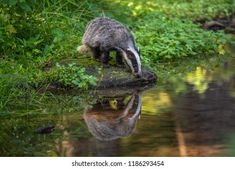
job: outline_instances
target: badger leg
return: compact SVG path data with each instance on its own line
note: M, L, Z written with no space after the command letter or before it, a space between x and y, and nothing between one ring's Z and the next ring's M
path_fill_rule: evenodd
M109 67L109 63L108 65L109 59L109 51L103 51L101 54L100 59L103 64L104 67Z
M94 48L92 48L92 52L94 59L99 60L100 58L101 53L98 47Z
M118 51L115 52L117 52L116 57L116 63L118 67L124 67L124 63L122 57L123 59L122 52Z

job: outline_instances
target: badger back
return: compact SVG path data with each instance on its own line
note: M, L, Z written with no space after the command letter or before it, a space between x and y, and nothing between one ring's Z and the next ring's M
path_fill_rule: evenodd
M134 39L130 32L129 31L125 26L118 22L109 18L103 17L99 18L96 18L89 23L84 34L83 38L82 43L92 48L98 47L103 51L109 51L110 49L114 49L119 50L122 54L127 64L130 68L131 69L133 74L140 77L142 73L141 68L140 55L138 50L136 49Z
M95 18L94 20L90 21L87 27L83 37L82 43L87 45L91 47L98 47L98 46L102 49L109 50L110 48L119 47L125 49L128 45L128 41L133 40L132 36L129 32L127 28L120 23L116 21L109 18L103 17L99 18Z

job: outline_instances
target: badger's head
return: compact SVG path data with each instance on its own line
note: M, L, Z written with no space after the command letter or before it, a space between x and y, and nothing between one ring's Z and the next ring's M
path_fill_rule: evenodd
M131 69L133 74L137 77L141 77L142 76L141 63L140 56L140 52L138 48L134 47L129 47L124 51L123 56L127 64L130 68Z

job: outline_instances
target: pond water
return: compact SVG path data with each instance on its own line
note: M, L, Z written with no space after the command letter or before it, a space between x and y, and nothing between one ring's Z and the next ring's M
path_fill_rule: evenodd
M44 105L39 100L37 105L32 105L26 101L25 105L6 113L2 112L0 120L1 124L0 135L0 155L3 156L235 156L235 60L231 59L212 71L199 66L192 71L187 73L181 80L175 79L173 83L158 85L158 84L148 89L114 90L100 91L84 96L79 94L51 96L44 100Z

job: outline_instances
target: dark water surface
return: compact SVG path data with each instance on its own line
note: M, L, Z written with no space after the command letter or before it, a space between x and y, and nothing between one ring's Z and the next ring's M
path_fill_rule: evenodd
M133 90L127 91L104 91L98 94L88 96L91 98L89 102L79 96L68 97L62 96L54 97L53 104L38 105L38 109L28 107L23 110L17 110L1 115L0 144L0 155L3 156L235 156L235 60L229 60L219 67L211 71L199 66L194 70L188 73L180 80L168 85L157 85L148 90L142 91ZM73 107L75 102L77 102L77 107ZM72 106L68 105L72 102Z

